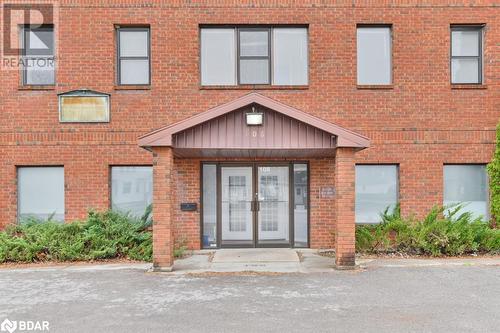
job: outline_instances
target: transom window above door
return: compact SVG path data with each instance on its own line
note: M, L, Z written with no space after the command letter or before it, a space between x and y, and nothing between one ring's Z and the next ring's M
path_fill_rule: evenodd
M263 85L308 85L308 34L307 27L295 27L281 26L277 27L261 26L242 26L238 27L218 26L205 26L200 29L200 49L201 85L206 86Z

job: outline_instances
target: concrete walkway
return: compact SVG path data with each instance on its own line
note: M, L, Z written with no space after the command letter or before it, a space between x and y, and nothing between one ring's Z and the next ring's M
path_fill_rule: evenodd
M250 272L265 273L326 273L335 271L333 258L319 255L318 250L310 249L270 249L232 249L195 251L188 257L176 260L174 264L174 271L160 274L178 275L214 273L246 273ZM356 272L383 268L409 268L444 267L495 266L500 268L500 255L490 257L438 258L356 258ZM15 271L83 271L114 271L128 269L143 271L149 271L152 267L151 263L61 263L52 265L0 266L0 272Z
M335 271L333 258L319 255L318 250L310 249L278 249L264 248L262 249L230 249L199 251L195 251L192 256L175 261L173 274L200 274L212 272L226 273L247 272L290 273L323 273ZM500 266L500 257L478 258L433 259L402 259L382 258L366 259L358 258L356 270L362 270L377 267L415 267L438 266L470 266L477 265Z

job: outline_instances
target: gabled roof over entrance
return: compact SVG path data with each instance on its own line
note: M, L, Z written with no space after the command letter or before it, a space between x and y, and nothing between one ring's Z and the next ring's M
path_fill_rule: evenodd
M257 93L251 93L225 104L216 107L166 127L154 131L139 138L139 146L147 148L161 146L172 146L177 156L194 157L200 156L211 157L249 157L256 156L271 157L276 156L285 157L296 155L292 157L309 156L332 155L336 147L349 147L361 149L369 147L370 143L368 138L349 130L321 119ZM245 113L251 111L253 106L257 111L264 113L264 123L260 126L248 126L245 121Z

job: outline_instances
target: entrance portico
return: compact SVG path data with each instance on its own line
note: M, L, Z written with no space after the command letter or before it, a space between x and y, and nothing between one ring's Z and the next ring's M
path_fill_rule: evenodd
M213 185L209 193L203 176L197 188L200 192L200 247L282 246L293 247L305 239L307 245L309 221L316 207L309 207L308 198L317 193L310 193L308 177L305 182L293 174L295 169L310 172L307 161L320 158L332 159L334 166L334 188L329 191L335 203L333 207L335 220L332 224L335 237L336 259L337 266L354 266L355 225L354 220L354 153L369 146L369 140L363 136L256 93L252 93L141 137L138 144L154 153L153 237L154 265L157 270L170 270L173 263L174 227L180 213L175 198L177 188L174 167L177 161L193 159L200 161L201 173L205 172L205 165L212 166L215 173L208 179ZM302 219L301 227L307 229L299 230L293 220ZM211 233L203 228L213 228Z

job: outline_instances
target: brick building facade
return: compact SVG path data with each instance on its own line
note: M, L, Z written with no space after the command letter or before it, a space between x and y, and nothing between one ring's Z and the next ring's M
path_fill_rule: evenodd
M395 189L403 214L424 214L432 205L446 203L444 167L448 165L483 165L490 162L494 148L495 127L500 115L500 9L493 1L334 1L204 1L196 3L181 1L70 1L60 0L56 22L46 22L54 28L56 65L54 84L29 84L18 70L1 70L0 79L0 226L19 221L20 169L27 167L63 166L64 220L69 221L84 217L89 209L105 210L111 207L113 182L111 169L115 166L153 166L155 264L159 267L170 267L173 242L182 238L193 250L203 247L202 162L216 163L218 172L229 161L251 165L254 174L270 161L290 168L299 162L307 165L307 222L308 248L327 248L336 245L339 265L353 264L356 165L394 165L397 173ZM294 118L303 126L318 127L317 119L338 127L340 132L328 132L337 145L324 154L301 155L282 153L267 157L262 151L245 157L240 154L203 155L203 148L195 154L177 154L175 143L154 145L143 141L154 131L250 96L256 97L242 107L256 106L263 113L277 111L258 104L261 98L313 116L312 120ZM300 84L202 84L200 47L201 29L210 27L263 29L298 27L307 31L307 78ZM369 26L389 28L390 32L390 81L383 84L359 84L357 30ZM147 28L149 42L150 84L119 84L127 75L117 75L119 65L117 31L123 28ZM58 94L85 89L109 95L109 121L94 122L60 121ZM452 82L452 40L454 26L479 30L478 82ZM196 203L194 211L181 210L181 203ZM350 134L366 143L348 144ZM254 228L260 227L258 215L250 217ZM297 205L297 199L290 195L286 205ZM258 186L262 179L254 175L250 180ZM299 181L291 176L288 191ZM218 222L224 203L216 207ZM243 63L242 50L236 50ZM258 243L253 232L252 245ZM230 114L241 109L225 110ZM289 237L287 246L294 246Z

